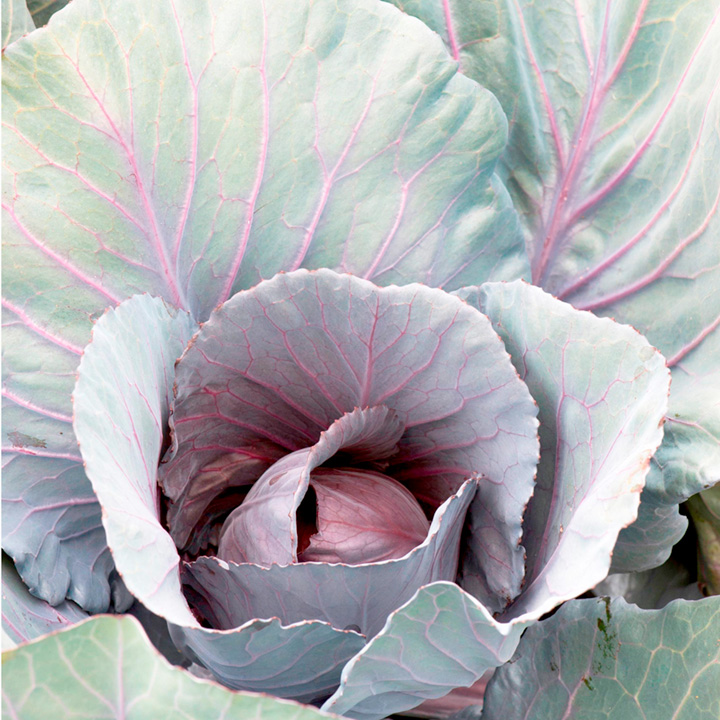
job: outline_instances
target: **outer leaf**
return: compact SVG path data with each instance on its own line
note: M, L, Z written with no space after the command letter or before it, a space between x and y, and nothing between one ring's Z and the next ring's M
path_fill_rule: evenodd
M184 656L192 658L209 669L214 677L223 684L235 689L263 692L304 702L316 702L328 697L338 686L342 669L365 645L365 638L353 630L338 630L327 623L311 620L286 625L276 618L253 621L227 631L220 631L169 624L171 637Z
M592 590L596 596L622 597L625 601L644 609L660 609L675 599L696 600L704 597L697 582L690 582L690 573L687 567L671 557L667 562L660 566L643 572L617 573L610 575Z
M679 541L685 533L688 525L687 516L681 515L678 504L669 504L653 490L653 479L657 477L652 461L646 486L641 495L641 500L637 520L630 526L621 530L613 553L612 572L637 572L660 566L669 556L673 545ZM681 502L684 498L680 497L676 502Z
M14 643L22 643L48 633L74 624L87 618L87 614L71 601L66 601L55 607L31 595L17 573L11 560L3 553L2 560L2 627Z
M541 614L591 588L606 576L619 530L634 521L650 458L662 439L662 425L669 389L669 375L662 356L631 328L576 310L536 288L519 281L512 283L488 283L481 287L476 300L503 339L521 376L539 405L541 450L536 489L525 516L523 541L528 549L527 579L523 593L509 611L512 618L527 612Z
M146 608L168 621L176 644L186 647L223 682L237 688L264 690L309 700L328 695L337 684L342 665L364 645L364 639L355 632L337 630L322 622L304 622L284 628L278 620L259 620L226 632L200 628L181 591L178 553L170 536L161 525L157 469L169 409L174 363L196 326L187 313L168 308L162 300L138 295L108 313L96 325L92 341L83 355L74 397L75 427L88 474L103 510L103 521L117 568L131 591Z
M115 562L131 592L150 610L175 622L197 624L180 593L177 549L158 521L160 498L156 480L158 463L168 416L174 364L197 326L187 313L168 308L163 300L137 295L106 314L95 326L92 342L86 349L81 362L74 394L74 426L87 472L104 513L103 522Z
M384 629L344 668L340 686L321 708L360 720L378 720L392 713L411 709L427 699L442 697L454 688L473 685L488 669L496 667L509 660L527 623L521 620L505 624L496 622L483 605L452 583L438 582L420 589L408 603L391 614Z
M695 349L690 348L673 367L673 379L669 410L666 420L664 441L654 458L646 489L643 493L639 521L621 533L613 559L613 569L619 571L640 570L658 565L667 559L672 545L681 537L687 524L687 519L678 513L677 504L686 500L701 489L710 487L720 479L720 368L716 360L720 353L720 331L715 330Z
M531 259L533 282L574 305L634 326L665 354L675 373L666 442L657 454L661 476L653 469L644 500L655 507L619 537L617 570L642 569L664 562L681 529L671 494L686 498L720 480L720 412L720 374L717 369L720 314L720 173L720 82L718 74L707 69L720 66L720 4L715 0L627 0L558 0L483 2L472 0L397 0L396 5L424 20L442 35L464 72L495 93L512 122L509 143L499 169L521 214ZM657 512L675 516L664 537L655 521ZM645 552L636 544L649 536L652 542Z
M658 611L642 610L621 600L581 600L567 603L552 617L528 629L520 644L515 661L499 669L489 683L485 698L483 720L545 720L549 718L622 718L626 720L715 720L720 711L720 599L716 597L690 602L679 600Z
M211 309L234 292L278 271L303 266L338 266L383 282L417 280L455 288L470 278L517 277L527 270L519 227L507 193L492 172L506 137L505 121L494 97L460 75L438 41L421 24L371 0L296 0L113 2L75 0L42 31L14 45L4 54L4 302L14 335L6 337L6 400L17 405L8 440L19 456L6 473L13 497L26 504L38 483L49 488L60 473L73 474L73 488L55 514L72 515L77 504L98 530L98 509L77 465L77 452L69 430L70 398L78 356L90 338L91 319L132 294L147 291L206 318ZM67 591L92 611L107 604L107 562L89 582L71 565L67 523L44 512L10 521L15 538L6 546L32 590L57 603ZM51 562L37 554L35 517L56 530L46 542L57 550ZM88 541L87 568L103 550L100 532ZM47 443L45 449L26 445L28 437ZM32 431L39 422L47 425L49 436Z
M407 484L417 493L429 480L446 480L454 492L464 480L475 473L483 474L474 511L478 515L479 559L492 590L512 598L519 590L525 558L520 542L522 513L532 491L537 452L535 405L512 367L504 348L484 316L445 292L416 285L381 288L359 278L323 270L280 275L236 296L214 313L176 367L178 392L173 414L175 445L160 474L165 493L177 503L167 515L179 545L200 518L213 492L249 482L243 467L231 467L221 486L204 478L203 469L216 467L223 456L249 455L253 460L264 454L268 445L280 446L287 453L315 442L323 429L356 408L383 405L396 413L405 429L396 454L388 458L387 474ZM285 524L286 559L292 555L292 522ZM283 502L291 503L298 486L294 483ZM184 511L183 526L176 532L173 522Z
M27 6L30 13L36 26L39 27L46 25L52 15L64 7L68 4L68 0L27 0Z
M15 445L4 457L2 519L4 548L15 559L17 568L25 582L33 592L53 604L61 603L66 596L90 612L106 611L117 591L116 582L110 577L114 567L101 522L100 508L82 468L80 455L75 444L70 459L54 456L55 450ZM17 426L12 421L19 415L27 415L11 405L4 415L5 436L20 437L21 442L41 442L49 445L62 433L68 433L71 443L73 439L69 416L66 424L56 425L53 434L30 436L10 427L23 427L28 431L28 422ZM121 602L117 610L126 609L130 602ZM30 351L24 347L24 353L29 357Z
M2 5L2 48L3 52L8 45L29 32L35 29L35 25L26 5L25 0L3 0Z
M89 340L91 308L87 307L80 325L68 327L68 305L74 303L69 292L64 302L58 295L45 308L55 324L68 329L65 339L35 321L27 314L27 302L3 300L3 500L2 504L3 548L12 556L23 579L33 593L53 604L59 604L67 596L92 613L108 609L113 590L108 580L113 568L100 518L100 509L82 467L82 462L72 430L72 409L70 399L82 346ZM4 269L13 268L4 284L6 291L24 271L4 248Z
M402 558L365 565L350 565L321 563L302 563L294 565L275 565L265 568L250 564L225 563L214 558L201 558L187 565L182 579L200 601L196 603L217 628L234 627L255 617L278 616L285 624L313 618L326 621L335 627L356 629L368 637L376 635L382 628L389 614L410 599L421 586L440 580L454 580L457 572L457 557L465 514L474 494L477 481L469 480L456 495L450 498L437 512L424 542Z
M65 720L91 717L97 720L128 718L169 718L180 720L201 720L211 717L222 717L228 720L244 720L250 716L259 720L316 720L332 716L298 704L261 695L231 692L213 683L197 679L188 673L167 663L152 647L136 620L127 616L121 617L95 617L72 629L52 635L3 655L3 714L21 720L44 720L49 717Z

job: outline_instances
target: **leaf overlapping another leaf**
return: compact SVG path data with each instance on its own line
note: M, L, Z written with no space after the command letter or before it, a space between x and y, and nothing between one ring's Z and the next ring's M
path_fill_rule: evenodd
M31 15L36 26L39 27L46 25L50 18L57 12L67 5L68 0L27 0L27 7Z
M370 720L439 696L509 659L523 629L553 607L584 592L613 569L636 569L660 563L685 527L675 503L720 479L719 372L712 362L720 335L718 283L718 82L703 71L720 59L720 8L715 0L603 2L397 2L438 29L461 69L496 92L510 120L511 146L500 156L507 128L494 98L463 76L424 26L372 0L208 2L111 3L76 0L44 29L11 44L4 60L6 280L3 314L10 342L3 388L8 454L3 509L6 547L34 592L57 603L67 595L91 611L128 605L104 538L132 591L164 618L179 649L230 687L258 689L313 702L334 693L325 707ZM436 514L427 539L408 554L366 566L302 563L295 512L315 466L349 447L336 438L357 431L367 446L357 456L391 470ZM252 493L284 502L280 524L262 517L263 536L249 522L238 543L279 537L285 567L227 563L210 557L184 565L165 527L155 471L166 437L174 361L215 305L276 272L303 266L350 270L364 280L322 271L285 274L239 295L213 314L180 363L174 444L162 483L172 498L169 527L190 558L217 542L219 522L257 477ZM534 496L525 512L535 455L533 414L489 413L491 429L476 421L485 398L506 387L486 370L473 377L477 394L456 403L442 372L465 373L472 353L457 316L439 333L447 309L480 315L439 290L372 286L419 281L453 290L487 314L541 410L541 454ZM604 699L628 701L583 640L597 607L570 603L556 617L580 613L572 665L593 664L593 677L580 677L565 713L580 712L600 677ZM84 614L68 601L57 612L10 584L18 638ZM633 323L667 354L676 382L667 412L667 372L660 354L632 329L589 315L524 284L484 282L524 275L576 306ZM700 607L679 604L651 617L614 605L650 631L639 642L652 648L656 621L675 631ZM80 370L75 421L83 457L78 454L68 397L93 319L118 303L98 324ZM713 635L714 614L675 669L680 680ZM702 675L693 711L712 713L713 667ZM609 608L596 620L602 658L612 655ZM460 587L453 584L458 534L469 505ZM211 404L183 418L185 383ZM666 414L668 433L655 457L636 523L638 497ZM412 378L369 410L360 409L405 373ZM508 385L519 383L503 349L487 362L510 369ZM523 254L520 228L503 181L519 210L531 265ZM557 686L542 680L553 700L541 713L561 708ZM211 489L199 491L182 484L196 473ZM104 508L103 528L83 460ZM633 701L643 709L654 701L641 688ZM177 483L170 468L191 459ZM624 656L617 676L638 665ZM127 297L143 289L163 299ZM513 673L498 672L497 689Z
M524 552L520 546L522 513L532 491L537 452L535 407L486 317L444 292L418 285L381 288L356 277L320 270L278 276L236 296L214 313L178 364L176 379L178 391L173 413L175 444L160 471L160 480L171 502L167 522L181 547L216 492L259 478L235 463L237 454L259 455L255 448L280 438L284 453L281 484L266 478L267 493L276 495L264 518L246 532L272 547L276 562L285 564L294 560L292 513L304 495L286 463L291 462L289 452L299 451L326 431L328 441L333 423L357 408L385 406L398 416L403 431L396 453L387 459L389 473L435 509L469 477L480 473L488 479L478 487L479 502L475 504L483 547L476 552L492 590L509 599L517 594L522 580ZM227 476L208 482L204 467L219 468L223 455L229 457ZM433 483L450 492L440 498L432 498ZM288 512L277 512L281 502Z
M714 597L692 602L676 600L661 610L642 610L621 599L576 600L566 604L551 618L528 630L520 644L515 660L497 671L487 688L483 716L489 720L544 720L551 717L578 718L608 718L668 720L713 720L720 712L720 696L717 691L720 673L720 598Z
M535 491L524 517L523 536L528 548L527 576L522 595L509 609L510 617L540 610L546 613L561 602L580 595L607 575L619 531L635 520L650 460L663 438L662 422L667 409L670 378L663 356L632 328L577 310L533 286L519 282L490 284L458 292L488 315L509 352L517 370L539 406L541 453ZM470 573L467 586L477 595L475 576Z
M496 94L510 122L509 142L498 169L521 216L535 284L575 306L632 325L665 354L675 376L667 420L666 439L651 470L638 523L621 533L613 564L616 571L640 570L663 563L687 524L675 508L679 502L720 480L719 373L716 362L720 317L720 212L720 178L719 91L718 72L707 71L720 65L720 6L716 0L639 0L541 1L396 0L395 5L424 21L441 35L463 72Z
M53 607L44 601L30 595L26 587L18 575L9 557L3 554L2 559L2 607L3 629L14 643L23 643L59 629L81 622L87 618L87 614L71 601L65 601Z
M197 326L187 313L168 307L162 299L137 295L109 312L95 325L93 340L83 356L74 397L76 431L87 472L104 513L103 523L116 565L130 591L145 607L167 621L173 641L190 658L201 657L202 663L228 686L269 692L308 701L335 688L343 664L363 646L363 636L353 631L337 630L326 622L308 621L283 626L278 619L250 619L227 631L206 629L197 622L181 590L178 550L160 521L161 498L157 480L157 466L164 439L172 392L174 364Z
M102 616L90 619L72 628L49 636L3 655L3 714L22 720L44 720L49 717L65 720L82 717L112 720L129 717L166 717L181 720L203 720L209 717L222 717L228 720L244 720L251 716L259 720L318 720L335 717L308 707L262 695L233 693L211 682L200 680L180 669L172 667L152 646L134 618Z
M218 309L188 345L189 315L167 308L161 300L139 296L126 301L96 324L93 341L84 354L74 395L76 429L88 474L104 511L104 524L118 569L133 594L149 609L168 620L175 643L231 687L269 691L306 700L327 696L337 687L342 667L385 622L386 616L428 582L455 579L463 517L474 495L490 494L497 523L488 527L496 553L517 551L521 515L530 492L537 449L535 407L486 317L449 294L419 285L382 288L355 277L324 270L281 275L239 295ZM315 447L290 453L278 464L288 461L276 487L291 499L290 513L300 500L292 483L303 484L291 471L298 453L323 461L339 451L372 459L379 453L375 426L364 427L371 414L350 410L359 403L383 410L385 418L399 418L403 432L380 444L382 458L390 451L388 471L412 481L414 470L441 469L457 485L482 470L496 481L469 480L437 511L426 540L402 558L350 567L311 563L263 568L202 560L188 567L195 609L217 623L216 630L200 627L180 589L179 554L161 523L157 465L173 382L177 389L174 416L176 434L195 396L214 398L227 391L230 380L266 388L270 399L277 395L308 420L320 414L330 425ZM218 447L242 449L254 412L261 412L256 430L272 432L272 419L288 416L251 402L253 395L240 389L228 399L241 404L229 412L228 437ZM263 533L275 532L282 547L294 538L291 525L262 524ZM286 588L290 578L294 587L278 606L263 601L263 586L271 597ZM326 344L322 365L311 342L322 326ZM136 322L155 338L152 344L131 329ZM184 469L180 475L202 485L205 476ZM188 344L174 376L172 359ZM247 590L256 572L267 576ZM164 467L173 469L177 447ZM193 428L203 435L202 416ZM321 391L330 387L345 388L342 392ZM390 581L395 592L380 590ZM178 448L189 438L177 435ZM492 577L493 564L481 567ZM329 581L333 591L320 591ZM287 382L277 383L279 370Z
M8 45L29 32L35 29L35 25L26 5L25 0L3 0L2 5L2 48L3 52Z
M2 542L33 591L57 603L66 593L92 611L108 608L110 563L102 562L90 580L75 565L91 566L105 548L96 511L87 508L87 552L68 544L65 518L78 505L92 503L92 492L83 475L68 422L75 369L94 320L107 308L136 293L149 292L204 319L219 302L279 270L325 266L349 270L382 282L421 281L453 288L467 282L524 275L527 269L517 217L505 189L492 173L506 137L506 122L494 98L456 70L440 43L423 25L371 0L304 3L275 0L244 2L104 2L74 0L43 28L12 44L3 55L4 179L3 322L8 328L5 357L4 402L12 411L5 486L9 497L32 507L32 518L5 505L12 534ZM74 475L74 488L53 512L30 501L34 486L51 487L61 473ZM55 529L40 546L35 520ZM21 447L23 436L39 437L47 448Z

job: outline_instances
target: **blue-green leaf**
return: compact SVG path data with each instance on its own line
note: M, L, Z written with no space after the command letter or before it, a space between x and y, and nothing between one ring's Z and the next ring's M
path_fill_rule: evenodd
M545 612L593 587L607 575L619 530L634 521L651 458L661 441L663 419L667 409L670 375L661 354L632 328L572 307L534 286L518 281L510 283L487 283L479 288L459 291L489 316L512 358L516 368L539 406L541 450L536 489L525 514L523 542L528 549L527 579L522 594L508 610L510 618L529 612Z
M88 615L71 601L65 601L54 607L42 600L31 595L17 573L10 559L3 552L2 559L2 628L14 643L21 643L31 640L55 630L61 629L86 619Z
M483 720L544 720L561 717L570 720L617 720L715 720L720 714L720 598L715 597L696 601L676 600L661 610L642 610L619 599L578 600L567 603L552 617L528 629L520 642L515 659L498 670L490 682L485 697Z
M360 720L379 720L393 713L408 710L418 705L424 700L442 697L455 688L471 686L487 671L509 660L528 621L522 620L499 624L481 603L452 583L438 582L421 588L410 601L390 615L384 629L344 668L339 689L323 704L322 709Z
M120 720L124 718L170 718L174 720L208 720L222 717L226 720L317 720L334 717L307 706L258 694L232 692L211 682L197 679L187 672L172 666L157 653L134 618L101 616L3 654L3 716L24 720L78 720L83 717L98 720Z

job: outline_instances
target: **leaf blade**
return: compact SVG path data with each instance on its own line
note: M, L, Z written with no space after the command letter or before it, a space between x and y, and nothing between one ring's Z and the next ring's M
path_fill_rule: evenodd
M672 718L713 718L720 709L716 688L719 675L717 635L720 600L715 597L692 602L677 600L660 610L642 610L619 599L581 600L568 603L553 617L529 629L518 647L518 660L500 669L489 683L485 699L484 715L490 720L497 718L537 720L551 716L573 718L588 717L608 718L620 715L629 720L651 717L661 720ZM518 701L507 704L508 692Z
M88 617L73 601L65 601L54 607L42 600L30 595L7 555L3 554L2 561L2 577L3 629L14 643L22 643L46 634L56 629L60 629L81 621Z
M181 594L179 578L179 556L171 539L159 523L160 492L156 484L157 466L169 412L174 364L197 326L187 313L170 308L161 300L147 296L134 296L103 316L95 326L92 339L83 356L73 397L75 430L88 476L103 511L103 523L115 561L130 590L150 611L181 623L197 624ZM148 557L148 547L154 548Z
M2 47L3 53L7 46L27 33L35 29L35 25L24 0L3 0L2 7Z
M145 717L163 716L196 720L220 714L229 720L252 716L264 720L313 720L332 716L309 707L257 694L233 693L213 683L197 679L185 671L172 666L153 648L136 620L130 617L99 616L71 629L57 633L3 654L3 669L6 680L3 687L3 711L23 720L39 720L51 714L62 720L79 717L78 712L100 719L128 717L130 713Z
M489 669L499 666L510 658L524 629L531 621L497 622L483 605L453 583L439 582L423 587L403 606L391 614L383 630L344 668L340 688L323 704L322 709L360 720L378 720L392 713L412 709L424 700L441 697L457 687L472 685Z
M660 353L633 329L576 309L519 280L512 283L488 283L479 288L459 291L489 316L540 409L541 454L536 487L524 519L524 541L528 549L528 572L524 592L508 611L511 618L529 612L541 614L593 587L607 575L618 531L635 520L651 457L662 440L662 425L668 402L670 374Z

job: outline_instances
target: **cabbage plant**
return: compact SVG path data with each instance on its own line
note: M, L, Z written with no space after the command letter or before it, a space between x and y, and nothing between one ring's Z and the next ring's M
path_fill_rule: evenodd
M688 525L677 504L689 497L698 521L702 587L718 587L712 487L720 478L717 363L720 282L717 74L706 70L720 64L720 6L715 0L515 3L353 0L159 0L73 0L66 8L13 1L3 5L4 335L3 628L21 646L4 656L4 711L17 717L160 715L175 707L178 717L381 718L400 712L443 715L469 704L487 720L509 717L717 717L720 611L717 597L662 603L654 589L676 583L679 597L701 597L664 562Z

